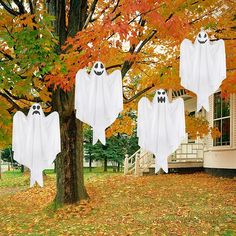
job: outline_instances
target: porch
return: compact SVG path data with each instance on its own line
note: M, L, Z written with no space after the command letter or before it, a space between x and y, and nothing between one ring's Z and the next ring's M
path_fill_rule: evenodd
M204 151L204 147L203 143L182 143L179 147L168 159L168 167L170 171L170 169L189 168L202 168L203 166ZM126 156L124 163L124 175L131 174L137 176L141 176L149 174L155 174L154 170L155 168L155 159L153 154L140 149L132 155L130 157Z

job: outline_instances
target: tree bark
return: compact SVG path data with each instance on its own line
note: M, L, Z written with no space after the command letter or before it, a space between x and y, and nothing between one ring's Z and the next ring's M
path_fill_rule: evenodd
M90 153L89 156L89 172L92 172L92 158Z
M57 89L53 94L53 108L58 111L60 115L61 137L61 152L58 156L56 161L57 177L57 193L55 201L58 206L62 205L66 203L75 203L83 199L88 199L88 195L85 188L84 184L83 167L83 126L82 122L76 119L73 104L73 99L74 93L64 93L61 89Z
M104 172L107 172L107 157L105 157L104 160Z
M120 162L118 162L117 168L117 172L120 172Z

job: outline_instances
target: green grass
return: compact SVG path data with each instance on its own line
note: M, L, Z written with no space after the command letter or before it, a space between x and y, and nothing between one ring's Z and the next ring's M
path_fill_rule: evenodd
M0 180L0 188L3 187L11 187L28 186L29 184L29 180L30 176L29 172L23 173L21 173L20 169L15 169L12 171L7 171L2 173L2 177ZM97 168L92 168L92 172L89 171L89 168L84 168L84 175L85 181L94 179L99 178L104 178L109 176L113 176L122 174L122 172L116 173L118 172L113 172L113 168L109 167L107 172L104 172L102 167L95 167ZM54 179L56 178L56 174L53 169L48 169L43 172L45 173L47 177Z

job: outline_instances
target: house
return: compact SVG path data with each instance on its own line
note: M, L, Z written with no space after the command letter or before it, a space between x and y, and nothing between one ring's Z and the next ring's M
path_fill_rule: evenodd
M203 139L192 140L187 137L173 155L169 159L169 168L190 168L203 167L205 171L213 175L226 176L236 176L236 94L231 94L227 99L223 99L221 95L220 89L209 98L210 108L208 113L203 109L200 111L206 118L211 126L218 127L222 135L218 138L214 139L209 135ZM133 172L137 175L141 175L146 173L148 168L150 170L154 168L153 162L154 162L153 156L142 150L140 150L130 157L127 157L125 161L125 173ZM192 115L197 115L196 110L197 97L192 97L186 94L184 89L172 93L172 98L181 97L185 100L185 110L189 112Z

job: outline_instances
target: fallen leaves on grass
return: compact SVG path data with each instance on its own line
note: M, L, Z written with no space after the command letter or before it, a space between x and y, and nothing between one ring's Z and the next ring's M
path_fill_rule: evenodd
M90 197L90 201L84 201L79 204L71 205L67 205L55 211L48 209L55 196L55 186L53 177L46 180L44 188L35 187L31 189L27 189L11 195L7 194L0 202L0 219L1 235L113 235L205 235L209 234L216 235L234 235L236 225L235 221L236 193L236 180L213 177L206 174L187 174L183 175L173 174L165 174L161 175L136 178L131 176L107 176L104 178L93 178L86 184Z

